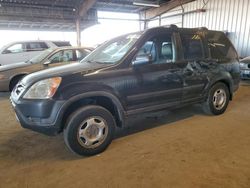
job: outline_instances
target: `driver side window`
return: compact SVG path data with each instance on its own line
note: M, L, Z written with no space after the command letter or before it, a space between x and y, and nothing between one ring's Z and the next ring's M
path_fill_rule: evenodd
M62 62L63 58L63 51L60 51L58 52L53 55L48 59L50 62L51 63L57 63Z
M15 44L14 44L6 49L5 49L3 53L5 54L12 53L16 53L25 52L25 48L23 43L17 43Z
M136 60L143 59L149 59L149 63L152 64L172 63L173 62L174 54L172 39L170 32L165 34L162 34L152 38L144 43L144 44L139 50L135 58Z
M149 40L149 41L146 42L140 49L136 56L137 57L141 57L148 56L151 62L155 62L156 60L156 47L154 41Z
M73 52L73 50L62 50L58 52L53 55L49 58L50 63L67 63L73 61L74 61Z

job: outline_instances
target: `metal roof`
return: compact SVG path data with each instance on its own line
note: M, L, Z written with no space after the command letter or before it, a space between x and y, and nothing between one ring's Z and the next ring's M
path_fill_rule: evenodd
M7 29L30 30L60 31L76 31L76 26L75 21L77 17L77 13L82 4L88 0L0 0L0 29ZM106 11L126 12L137 13L148 9L151 7L134 5L133 2L140 0L97 0L95 4L87 11L87 15L81 18L81 30L92 25L97 23L97 10ZM164 3L171 1L169 0L160 0L156 1L148 0L143 0L143 2L150 3L158 4L160 5Z

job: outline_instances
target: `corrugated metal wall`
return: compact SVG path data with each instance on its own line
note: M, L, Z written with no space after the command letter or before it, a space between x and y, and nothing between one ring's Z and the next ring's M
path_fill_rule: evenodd
M250 0L205 0L207 3L205 7L206 12L194 13L184 15L184 20L183 27L207 27L208 29L219 30L227 32L229 37L235 46L240 56L250 56ZM197 1L184 5L185 13L193 10L202 8L204 5L203 0L197 0Z
M162 14L161 25L177 24L180 28L183 24L184 27L206 27L210 29L223 31L228 33L228 36L235 46L240 56L244 57L246 56L250 56L250 0L198 0L191 3L186 4L183 6L185 14L183 18L178 14L182 13L182 8L178 7L163 15ZM187 13L202 8L206 9L206 12ZM148 26L156 26L158 22L154 21L154 24ZM204 2L207 3L204 7ZM165 17L169 15L171 17Z
M182 16L178 15L180 16L172 16L174 15L182 13L182 8L181 10L178 6L178 8L176 8L162 15L161 16L161 25L167 25L174 24L178 26L178 27L182 27Z

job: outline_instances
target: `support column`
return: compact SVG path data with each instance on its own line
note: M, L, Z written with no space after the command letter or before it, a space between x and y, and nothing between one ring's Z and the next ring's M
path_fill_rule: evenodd
M76 20L76 27L77 41L77 46L81 46L81 20L82 19L78 18Z
M185 11L183 5L181 3L182 12L182 16L181 14L182 18L182 29L184 26L184 15Z
M148 21L146 19L144 22L144 29L145 31L148 27Z
M148 21L144 18L147 18L145 16L145 12L140 12L139 14L139 18L140 22L139 20L140 27L140 31L142 31L148 28Z
M144 20L143 13L141 12L139 12L139 28L141 32L143 30L143 26L142 26L144 22L141 20Z

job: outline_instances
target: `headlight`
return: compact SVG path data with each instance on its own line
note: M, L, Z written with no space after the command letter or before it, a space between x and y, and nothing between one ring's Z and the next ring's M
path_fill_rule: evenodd
M61 82L61 77L54 77L56 78L51 78L43 80L40 81L32 85L29 89L25 94L23 97L25 99L45 99L52 98L55 93L57 90Z

